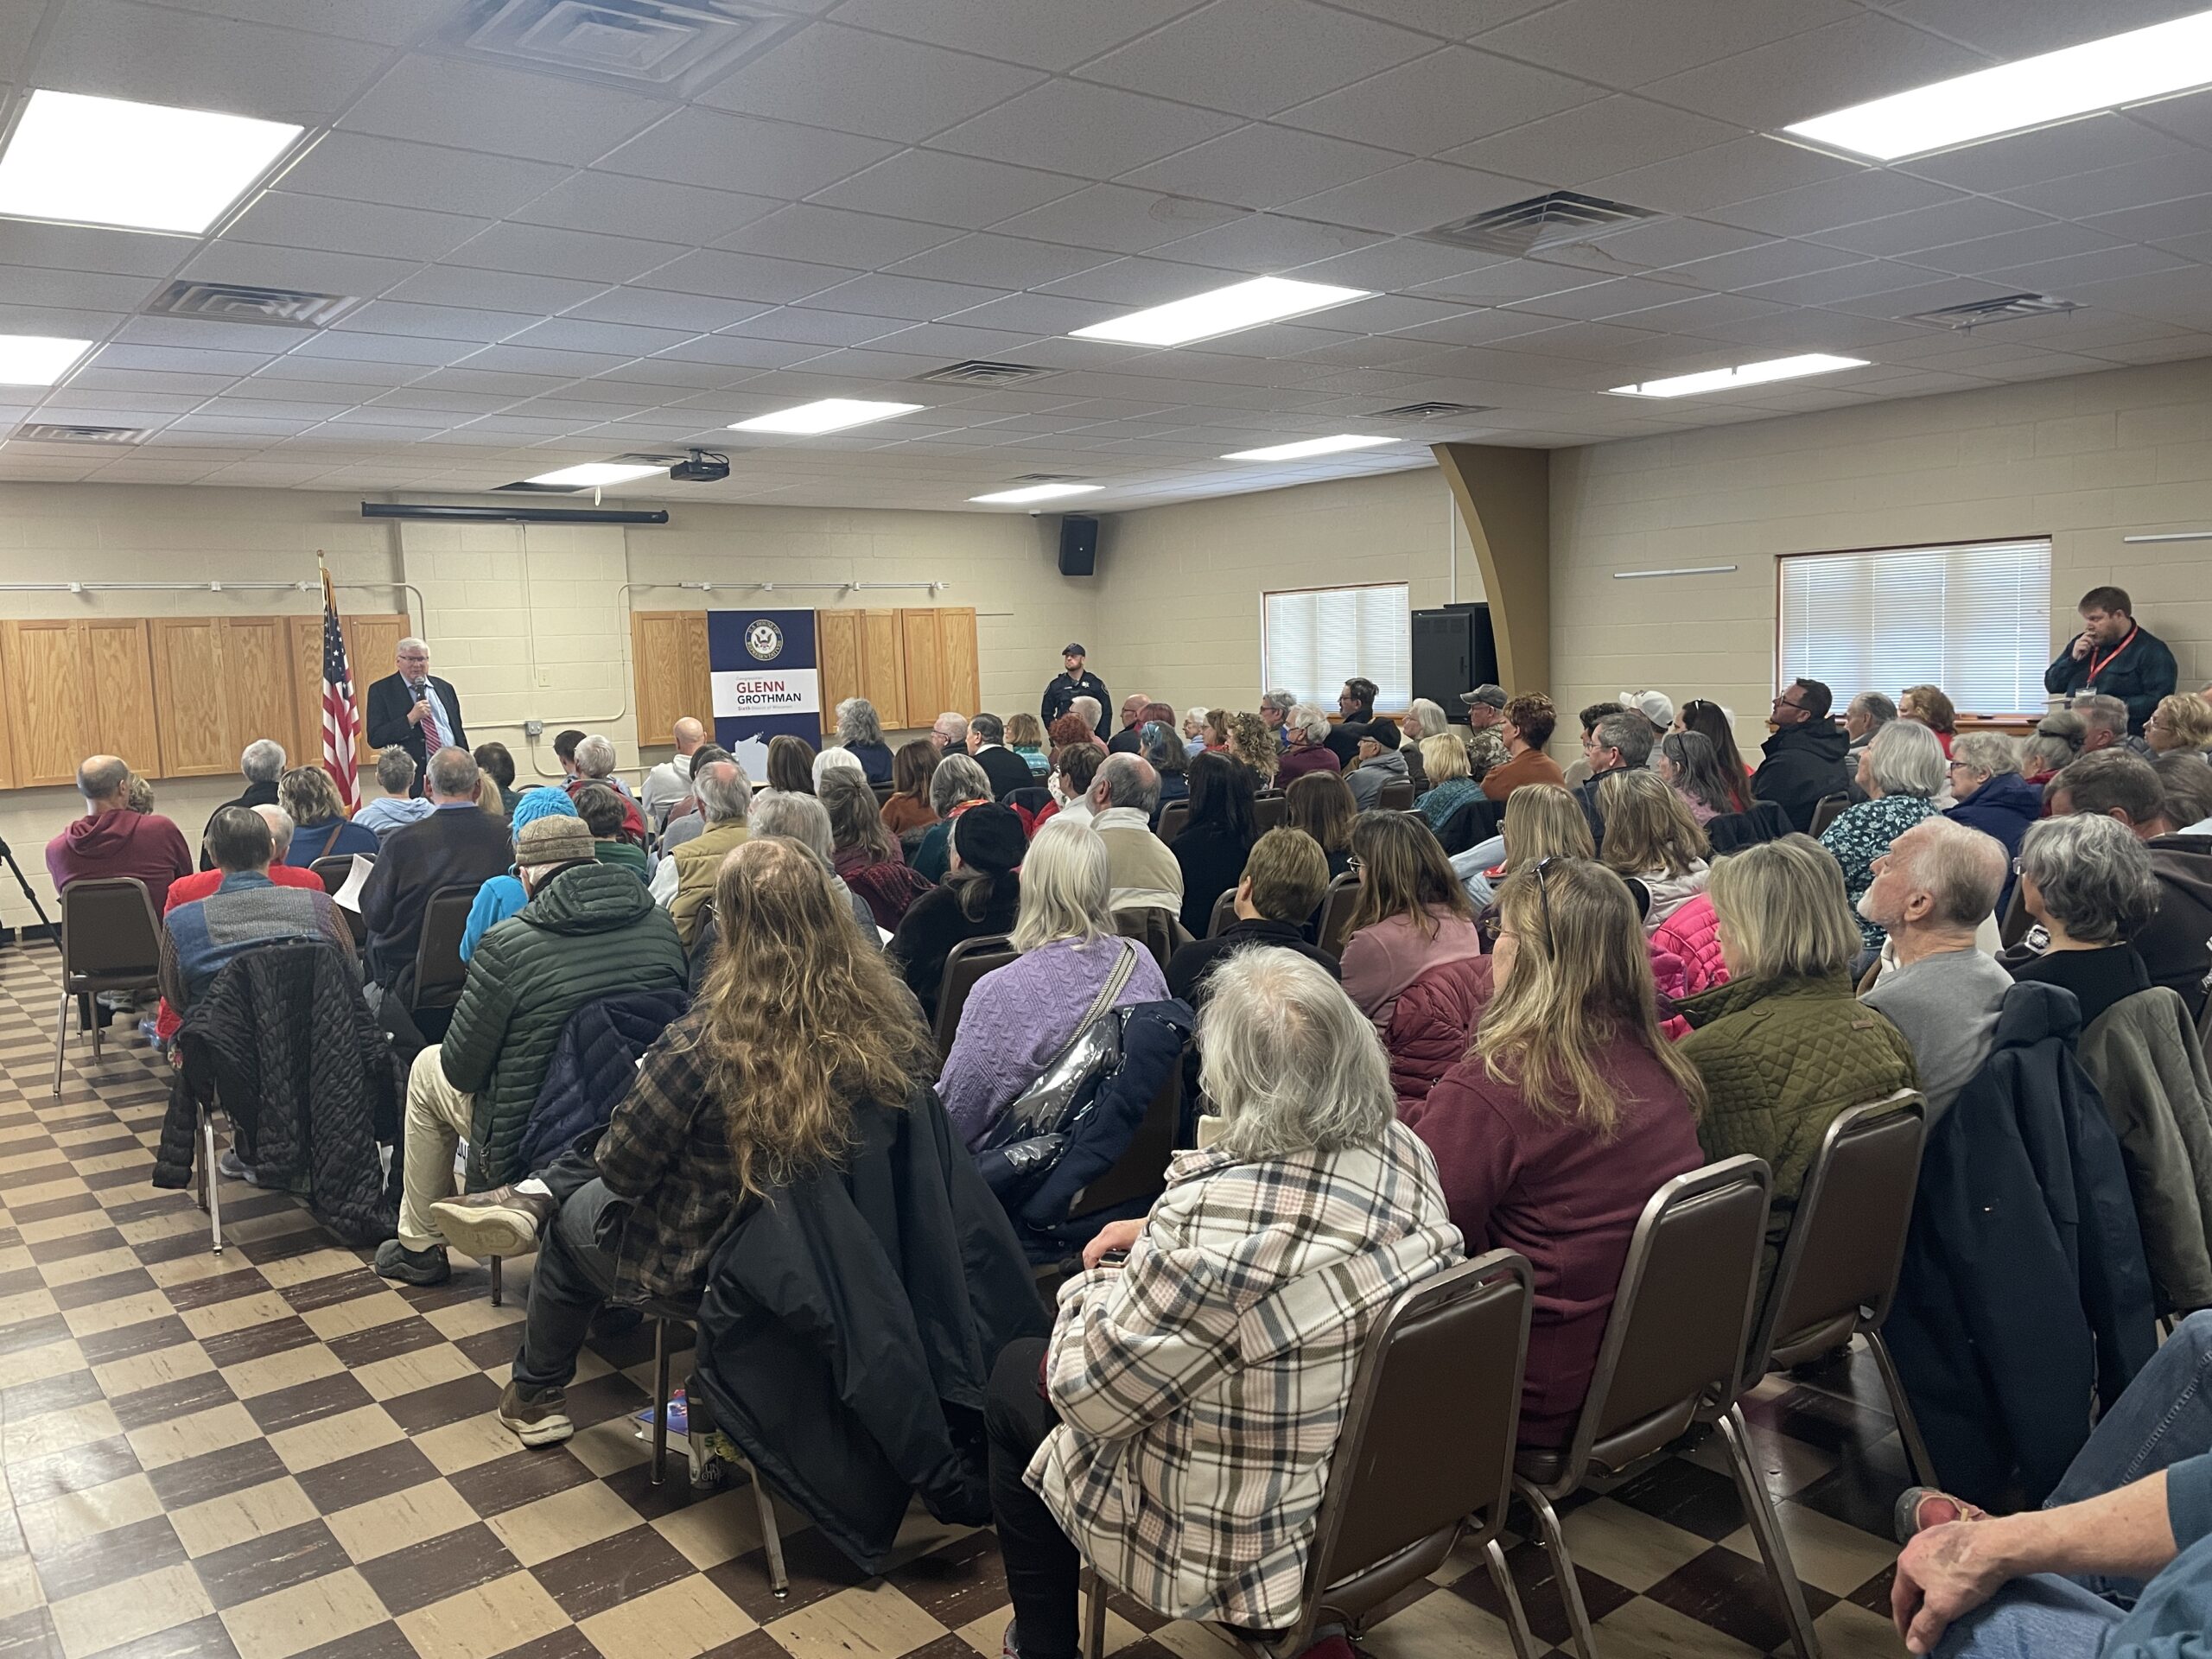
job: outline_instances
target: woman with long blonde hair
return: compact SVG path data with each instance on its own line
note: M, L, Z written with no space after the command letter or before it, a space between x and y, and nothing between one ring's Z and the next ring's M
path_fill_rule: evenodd
M1623 877L1644 906L1643 923L1647 934L1705 888L1709 876L1709 843L1685 799L1653 770L1624 769L1606 774L1599 784L1598 805L1606 828L1601 861Z
M1228 716L1227 753L1254 772L1259 787L1271 786L1275 779L1280 762L1280 747L1274 735L1256 713L1239 712Z
M1703 1163L1695 1128L1705 1095L1697 1074L1661 1036L1648 953L1635 902L1619 875L1590 861L1546 856L1509 877L1498 895L1499 937L1493 954L1493 991L1468 1056L1402 1113L1434 1154L1451 1213L1471 1254L1503 1246L1526 1254L1535 1269L1535 1298L1520 1434L1524 1444L1565 1445L1586 1395L1631 1234L1646 1202L1664 1182Z

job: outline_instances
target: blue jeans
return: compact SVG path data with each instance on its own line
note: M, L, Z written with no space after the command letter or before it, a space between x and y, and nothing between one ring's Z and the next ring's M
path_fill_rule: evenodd
M2161 1348L2100 1422L2044 1505L2049 1509L2104 1495L2212 1448L2212 1310L2190 1315ZM2094 1659L2141 1588L2138 1581L2093 1577L2076 1581L2046 1573L2013 1580L1982 1607L1949 1629L1936 1651L1936 1659Z

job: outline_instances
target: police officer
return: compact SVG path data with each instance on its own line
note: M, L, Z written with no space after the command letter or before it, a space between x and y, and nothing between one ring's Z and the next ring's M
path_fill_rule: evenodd
M1040 719L1048 730L1054 721L1070 711L1073 701L1081 696L1096 699L1100 711L1095 730L1110 716L1113 707L1105 683L1085 671L1085 648L1079 643L1070 643L1063 651L1065 671L1052 679L1046 688L1040 704Z

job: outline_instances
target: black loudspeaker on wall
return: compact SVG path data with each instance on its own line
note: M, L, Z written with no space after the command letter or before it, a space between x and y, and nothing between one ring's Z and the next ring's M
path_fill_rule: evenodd
M1095 574L1099 525L1098 518L1069 514L1061 518L1058 548L1058 570L1064 575L1089 577Z
M1436 701L1453 721L1464 721L1465 708L1459 696L1479 683L1497 683L1498 671L1488 604L1470 602L1427 610L1416 610L1411 613L1411 661L1413 696Z

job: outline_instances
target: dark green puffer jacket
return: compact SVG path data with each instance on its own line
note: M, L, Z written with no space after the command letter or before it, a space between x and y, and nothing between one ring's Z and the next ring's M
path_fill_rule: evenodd
M522 911L486 931L474 955L440 1054L441 1067L452 1086L475 1096L467 1183L473 1192L521 1178L518 1147L563 1028L578 1007L603 996L684 988L687 963L673 924L632 873L620 866L595 863L566 865L537 890Z

